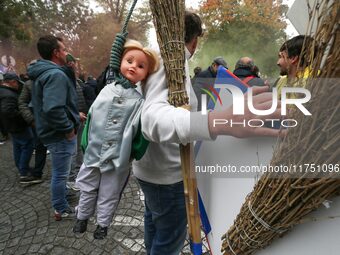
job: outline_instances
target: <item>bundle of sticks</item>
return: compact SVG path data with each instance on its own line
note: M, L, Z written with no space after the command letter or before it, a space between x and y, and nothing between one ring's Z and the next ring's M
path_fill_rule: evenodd
M157 39L160 47L161 54L164 64L169 90L169 103L177 107L189 104L188 103L188 97L185 88L185 68L184 22L184 18L185 6L184 1L170 1L150 0L150 5L153 15L153 21L156 28Z
M305 117L300 111L292 111L292 119L298 120L299 126L288 130L288 134L276 147L273 158L270 164L274 166L292 166L297 171L279 174L269 173L262 176L246 199L233 225L222 238L222 253L228 255L244 255L253 254L257 251L266 247L271 244L273 240L283 235L295 225L300 223L305 216L322 205L327 200L339 195L340 187L340 88L339 80L340 74L339 60L340 56L340 30L339 26L340 14L340 1L319 0L316 9L317 17L311 17L318 21L317 31L314 35L314 42L319 48L317 54L309 48L308 56L312 63L312 77L307 82L307 89L311 92L312 98L306 107L313 115Z

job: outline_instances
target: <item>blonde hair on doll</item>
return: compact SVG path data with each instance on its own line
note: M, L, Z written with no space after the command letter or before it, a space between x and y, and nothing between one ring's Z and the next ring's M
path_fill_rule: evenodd
M154 50L144 47L143 46L141 43L135 40L130 39L126 41L126 42L124 45L124 49L123 56L129 51L133 49L137 49L142 51L147 57L149 62L149 67L148 74L151 74L157 71L159 67L159 58L157 54Z

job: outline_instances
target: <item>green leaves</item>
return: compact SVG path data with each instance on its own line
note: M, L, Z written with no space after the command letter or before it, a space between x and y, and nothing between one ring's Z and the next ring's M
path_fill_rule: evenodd
M213 58L217 56L223 56L229 64L231 70L233 70L234 65L240 57L248 56L254 59L256 65L258 65L262 74L271 75L277 75L277 69L276 64L278 48L285 38L285 34L284 29L286 25L284 21L284 12L288 9L279 1L247 0L204 0L201 5L199 13L203 18L207 33L206 32L198 53L195 57L193 66L200 66L204 69L210 65Z
M46 34L52 34L63 37L67 47L70 52L81 59L80 61L83 71L90 73L95 76L99 75L108 63L110 49L115 35L120 29L132 0L97 0L98 5L102 7L103 13L95 13L89 6L89 0L0 0L0 7L1 12L0 19L0 57L4 54L13 56L16 60L17 64L15 68L19 72L25 72L26 66L32 59L39 58L36 48L36 43L38 38ZM134 11L133 15L128 27L129 33L129 37L139 40L146 41L146 31L149 26L151 18L150 11L145 4Z

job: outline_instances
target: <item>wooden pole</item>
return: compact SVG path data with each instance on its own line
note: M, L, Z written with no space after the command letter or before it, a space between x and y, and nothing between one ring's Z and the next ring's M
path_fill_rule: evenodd
M193 162L192 143L187 145L180 145L181 162L182 166L182 172L184 187L184 193L186 201L187 219L188 220L189 232L191 243L192 252L195 254L202 254L201 233L200 224L201 226L199 210L198 207L198 203L197 182L195 174L193 170Z

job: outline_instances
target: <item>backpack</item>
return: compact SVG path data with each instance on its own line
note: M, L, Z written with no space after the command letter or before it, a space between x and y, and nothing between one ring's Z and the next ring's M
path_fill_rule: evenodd
M112 68L111 68L109 64L105 69L100 75L97 79L96 94L97 96L103 88L108 84L113 82L114 78L114 72Z
M249 76L242 80L242 82L243 82L249 85L248 82L253 79L257 77L255 76L251 75L253 76Z

